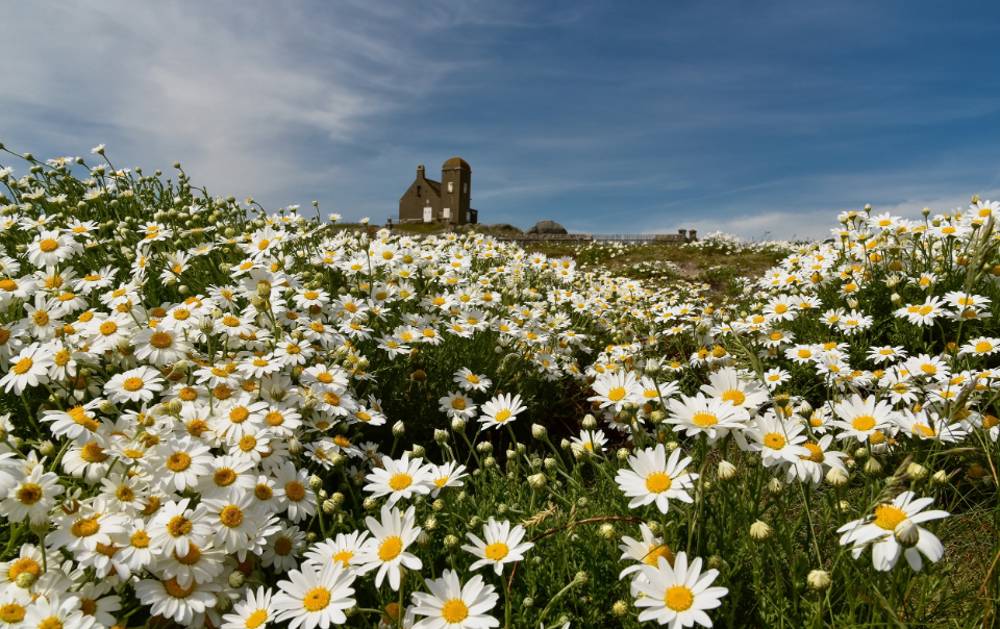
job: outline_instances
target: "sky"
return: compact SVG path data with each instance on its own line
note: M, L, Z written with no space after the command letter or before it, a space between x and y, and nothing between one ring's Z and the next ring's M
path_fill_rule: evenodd
M572 231L603 233L719 230L752 239L824 237L836 223L836 213L870 203L877 209L915 217L924 206L943 212L967 204L972 194L1000 199L1000 2L780 2L589 2L485 1L381 2L370 0L279 2L254 0L237 3L187 2L6 2L0 29L0 143L41 157L88 155L91 147L104 142L114 165L169 171L174 160L214 195L252 196L270 209L317 200L323 212L380 223L397 214L398 200L421 163L434 178L447 158L460 154L472 167L472 203L484 223L511 223L525 228L542 219L557 220Z

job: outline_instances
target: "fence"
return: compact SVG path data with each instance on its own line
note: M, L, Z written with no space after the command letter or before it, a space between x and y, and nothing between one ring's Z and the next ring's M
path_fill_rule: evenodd
M697 240L696 233L693 229L690 233L666 234L636 233L596 234L513 234L498 236L501 240L520 242L613 242L646 243L680 244Z

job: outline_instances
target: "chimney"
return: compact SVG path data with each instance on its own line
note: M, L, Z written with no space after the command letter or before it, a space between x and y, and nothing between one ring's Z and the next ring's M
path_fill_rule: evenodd
M425 177L425 168L423 164L417 165L417 169L416 173L417 179L424 179Z
M688 234L688 238L690 242L694 242L697 241L697 230L689 230Z
M685 229L678 229L678 233L681 239L686 241L687 239L687 230Z

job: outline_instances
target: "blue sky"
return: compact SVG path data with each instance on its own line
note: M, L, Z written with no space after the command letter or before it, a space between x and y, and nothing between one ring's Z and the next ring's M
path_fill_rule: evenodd
M964 204L972 193L1000 197L1000 8L997 2L427 2L353 2L9 3L0 30L4 77L0 95L0 141L39 156L82 155L103 141L117 165L167 169L176 159L213 193L255 198L271 208L318 199L324 211L381 222L392 215L419 162L435 175L445 159L458 153L473 165L473 202L484 222L509 222L525 227L549 217L574 230L601 232L719 229L751 238L824 236L840 210L869 204L913 216L925 205L943 211Z

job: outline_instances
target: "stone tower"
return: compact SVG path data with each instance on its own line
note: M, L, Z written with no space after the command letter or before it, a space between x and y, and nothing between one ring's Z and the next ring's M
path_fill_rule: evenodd
M441 191L442 207L442 219L448 222L462 224L470 222L469 215L471 192L471 169L468 163L460 157L453 157L444 162L442 169Z

